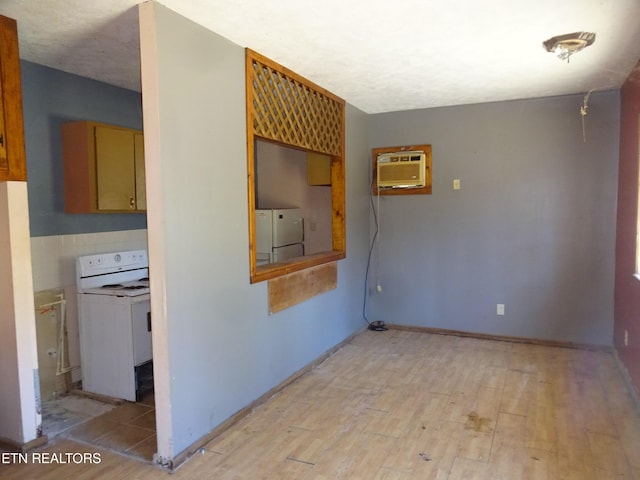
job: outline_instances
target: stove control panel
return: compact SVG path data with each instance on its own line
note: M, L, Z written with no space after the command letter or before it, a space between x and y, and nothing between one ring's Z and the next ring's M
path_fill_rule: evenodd
M131 270L148 267L147 251L143 250L134 250L136 251L117 252L98 254L80 257L77 260L77 268L81 277L114 273L126 270Z

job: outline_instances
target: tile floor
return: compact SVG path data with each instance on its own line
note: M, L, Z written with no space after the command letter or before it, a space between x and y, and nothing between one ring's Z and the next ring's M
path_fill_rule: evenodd
M71 393L48 399L42 402L42 420L43 432L49 439L53 439L62 433L78 425L103 414L113 409L117 405L107 403L72 392Z
M150 462L156 450L155 401L153 391L142 398L141 402L133 403L127 402L114 408L108 412L96 417L66 431L59 436L69 439L109 449L123 454Z

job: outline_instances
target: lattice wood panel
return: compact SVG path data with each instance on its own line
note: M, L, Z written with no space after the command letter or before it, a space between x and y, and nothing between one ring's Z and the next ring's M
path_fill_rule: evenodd
M247 51L247 96L249 121L253 123L253 134L268 139L289 145L332 155L342 156L344 121L344 101L322 89L296 74L248 49Z

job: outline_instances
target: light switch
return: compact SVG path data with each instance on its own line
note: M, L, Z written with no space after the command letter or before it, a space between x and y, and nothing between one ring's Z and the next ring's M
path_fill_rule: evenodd
M460 179L454 179L453 182L453 189L455 190L459 190L460 188Z

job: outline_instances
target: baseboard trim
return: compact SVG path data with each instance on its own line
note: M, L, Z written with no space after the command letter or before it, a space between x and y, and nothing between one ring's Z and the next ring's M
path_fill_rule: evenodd
M124 404L126 401L122 399L116 398L95 393L86 391L81 389L74 389L70 391L70 395L71 394L99 401L103 403L114 405L116 406Z
M624 382L631 397L637 412L640 416L640 393L635 386L629 373L626 367L620 358L617 349L613 348L613 355L618 368L621 373Z
M495 335L453 330L428 327L418 326L408 326L396 324L387 324L388 329L419 332L424 333L455 336L498 341L544 346L548 346L595 351L611 352L613 348L609 346L604 346L588 344L531 338Z
M208 443L223 433L239 421L250 414L257 408L262 405L285 388L290 385L325 361L340 349L349 343L367 329L363 327L355 332L311 362L259 397L244 408L240 410L223 422L210 432L192 444L176 456L167 464L158 465L172 471L178 469L185 461L198 452Z
M16 453L25 453L36 448L46 445L48 442L48 438L46 434L28 442L21 444L6 438L0 436L0 450Z

